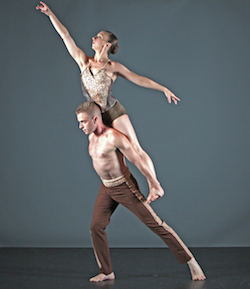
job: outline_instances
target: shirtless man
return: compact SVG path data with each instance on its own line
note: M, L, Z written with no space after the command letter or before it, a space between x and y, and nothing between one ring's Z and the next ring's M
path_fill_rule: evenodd
M112 267L107 239L105 229L109 223L111 215L120 203L130 210L146 225L164 241L180 263L187 263L189 267L193 280L205 280L206 278L202 270L192 254L179 237L176 232L157 216L150 205L151 202L163 196L164 192L159 182L152 173L147 163L142 160L136 152L126 136L114 129L103 125L101 112L98 106L92 102L83 102L76 110L77 119L79 123L79 127L85 134L89 136L89 153L92 159L93 166L102 181L102 185L99 191L95 204L91 226L91 236L95 254L99 269L99 274L89 280L93 282L116 279ZM149 194L147 199L142 195L136 181L129 171L125 161L125 157L137 167L147 180L149 188Z

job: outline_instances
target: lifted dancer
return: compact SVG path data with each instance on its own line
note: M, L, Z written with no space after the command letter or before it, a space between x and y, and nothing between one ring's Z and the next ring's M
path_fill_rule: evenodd
M92 48L94 51L94 57L87 56L84 51L78 47L66 28L58 19L48 6L44 2L40 1L41 5L37 5L36 9L47 15L55 29L63 40L66 47L72 57L78 65L81 72L81 82L84 96L86 97L88 101L94 101L101 107L103 115L103 121L107 126L111 126L124 134L128 137L136 151L143 160L147 162L153 174L155 174L155 169L152 161L148 154L143 150L138 140L134 129L129 117L126 112L125 108L121 105L119 101L111 95L113 84L118 76L120 76L140 86L161 91L165 94L170 104L172 99L175 104L181 99L177 97L167 88L146 77L136 74L120 63L109 59L109 54L115 54L118 49L118 41L116 37L113 33L106 31L100 31L96 36L92 37Z
M126 136L114 129L104 125L99 107L94 102L84 102L77 108L76 113L79 124L79 128L87 135L89 135L89 153L92 159L93 166L102 181L102 185L99 191L95 204L91 226L91 235L96 259L100 269L98 275L90 279L91 282L98 282L115 278L112 266L107 239L105 231L106 227L109 223L111 216L119 204L123 205L136 215L138 218L164 241L180 263L188 263L193 280L205 280L206 278L202 270L192 254L182 241L175 231L157 216L150 205L151 202L163 196L164 192L159 182L154 175L145 161L141 160ZM125 161L125 157L137 167L147 180L149 188L149 194L146 200L140 191L136 181L129 171Z

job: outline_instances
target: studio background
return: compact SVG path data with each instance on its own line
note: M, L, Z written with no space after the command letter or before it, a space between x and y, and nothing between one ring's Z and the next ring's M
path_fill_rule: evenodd
M168 104L163 93L139 87L119 77L114 86L113 94L125 106L136 130L141 145L153 159L159 180L166 191L165 196L152 205L160 217L173 227L189 247L250 246L250 158L249 154L250 140L250 91L249 82L250 20L249 16L250 2L245 0L129 0L125 1L103 0L51 0L45 1L68 29L76 42L88 55L93 55L91 48L91 37L101 30L111 30L119 39L119 50L111 59L119 61L136 73L147 76L166 86L182 99L177 106ZM82 94L78 67L66 50L62 41L50 23L48 17L34 9L38 2L31 0L15 1L1 1L0 35L1 43L1 116L0 247L91 247L89 230L95 198L101 183L93 169L87 149L88 143L87 137L79 130L75 115L75 109L84 99ZM110 247L165 247L164 243L123 207L119 205L107 230ZM134 167L130 166L144 194L148 193L146 181Z

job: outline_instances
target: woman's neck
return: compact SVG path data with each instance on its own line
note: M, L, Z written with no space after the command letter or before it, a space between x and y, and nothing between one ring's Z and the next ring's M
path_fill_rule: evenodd
M107 53L103 53L95 52L95 54L93 58L94 61L98 63L106 63L109 59L108 55Z

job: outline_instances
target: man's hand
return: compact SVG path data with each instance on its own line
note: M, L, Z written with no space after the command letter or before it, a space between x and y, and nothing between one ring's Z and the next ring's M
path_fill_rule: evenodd
M164 192L161 186L160 185L158 189L154 188L150 189L150 192L147 198L146 203L149 204L154 201L160 198L164 195Z

